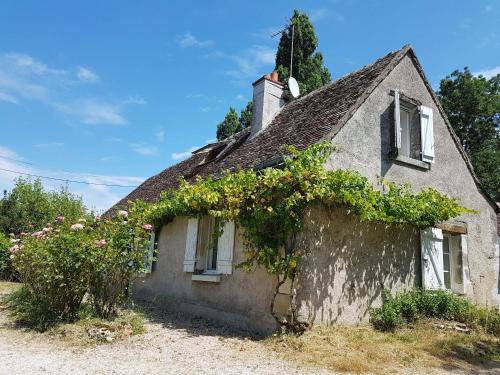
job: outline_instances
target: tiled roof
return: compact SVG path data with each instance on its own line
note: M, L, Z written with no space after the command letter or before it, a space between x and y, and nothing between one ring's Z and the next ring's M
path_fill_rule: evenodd
M411 48L407 45L400 50L392 52L370 64L331 83L285 105L269 125L260 133L250 139L250 129L246 129L235 135L216 158L207 162L206 157L209 151L196 153L188 159L170 167L148 179L108 211L124 206L131 200L142 199L146 201L154 201L159 198L161 192L178 186L179 178L184 177L187 181L194 180L197 176L206 177L210 175L216 176L221 171L250 168L270 164L282 155L283 145L292 145L299 149L303 149L333 135L349 118L369 94ZM214 144L206 149L213 149Z

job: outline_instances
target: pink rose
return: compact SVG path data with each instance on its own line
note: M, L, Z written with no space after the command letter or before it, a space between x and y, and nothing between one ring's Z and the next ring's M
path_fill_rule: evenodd
M15 253L16 252L19 250L20 250L19 244L18 246L17 244L9 248L9 250L11 253Z
M42 232L47 233L53 230L52 229L51 227L44 227L42 230Z
M11 240L10 238L10 243L14 243L13 244L20 242L20 239L16 239L12 238Z
M120 210L119 212L118 210L118 215L119 215L126 218L128 217L128 212L124 210Z
M34 232L30 235L33 237L40 238L43 234L45 232L41 231L36 231L38 232Z
M57 217L56 220L56 221L61 222L63 222L65 219L65 217L61 215Z
M78 231L83 229L84 227L84 225L80 223L76 223L78 224L74 224L69 228L73 231Z
M94 243L97 248L100 248L104 247L107 243L105 239L100 239L102 240L96 240Z
M146 230L149 231L154 227L150 224L145 224L141 227L144 227L142 228Z

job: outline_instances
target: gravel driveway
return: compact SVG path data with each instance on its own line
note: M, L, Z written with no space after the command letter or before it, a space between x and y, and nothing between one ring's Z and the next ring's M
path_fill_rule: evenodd
M130 337L124 340L92 347L78 348L69 346L56 337L50 338L45 335L14 328L5 316L5 312L0 312L0 375L34 374L194 374L331 374L330 372L311 369L299 368L278 358L265 350L264 346L237 333L214 325L208 321L197 318L183 318L173 313L156 313L162 315L147 321L145 334Z
M59 337L55 337L15 328L7 318L5 311L0 310L0 375L69 374L73 375L86 374L263 374L334 374L328 371L311 368L304 368L280 359L257 340L251 339L242 332L236 332L213 324L209 321L199 318L187 318L171 312L164 312L154 309L146 323L146 333L129 337L123 340L89 347L78 347L69 345ZM426 369L425 374L456 374L454 370L437 369L431 372ZM402 368L395 371L399 374L422 374L418 370ZM496 370L472 372L478 374L494 374Z

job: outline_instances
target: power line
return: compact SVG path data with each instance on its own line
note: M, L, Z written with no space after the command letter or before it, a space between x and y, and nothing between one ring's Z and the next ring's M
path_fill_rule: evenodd
M0 170L8 172L40 178L59 181L66 182L77 183L82 184L93 185L104 186L113 187L134 188L138 186L136 185L129 185L111 184L99 183L95 183L79 180L75 180L67 179L52 177L45 176L29 173L16 171L8 169L0 168Z
M13 158L0 155L0 158L13 161L19 163L41 168L43 170L47 171L48 169L39 164L25 161ZM59 169L54 171L55 172L74 174L75 172L68 171L68 170ZM101 175L86 173L85 174L92 177L98 177L98 178L102 177Z

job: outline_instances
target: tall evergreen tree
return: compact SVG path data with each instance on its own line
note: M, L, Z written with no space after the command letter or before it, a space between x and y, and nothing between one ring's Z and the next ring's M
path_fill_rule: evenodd
M467 67L462 71L456 70L440 82L439 98L450 122L460 140L463 147L469 156L476 173L486 189L494 199L500 202L500 74L488 80L481 76L475 77Z
M276 55L276 64L275 68L278 72L279 78L282 82L286 82L289 78L291 45L292 35L292 24L294 25L293 62L293 75L298 81L302 95L306 94L322 86L331 81L331 77L327 68L323 66L323 57L321 53L315 51L318 45L318 40L313 26L308 16L294 9L290 25L282 34ZM217 139L222 140L251 125L252 113L252 100L247 105L241 112L239 119L234 108L230 108L223 121L217 126ZM285 98L290 99L291 95L285 88Z
M245 108L241 111L239 120L240 122L240 130L242 130L246 128L251 126L252 117L253 111L253 102L252 100L247 103L247 104Z
M217 140L222 140L227 138L231 136L237 132L240 127L240 121L238 115L236 111L232 106L230 108L224 119L217 127Z
M294 26L293 31L293 58L292 73L294 77L298 82L300 87L301 95L306 94L322 86L331 81L331 77L328 69L323 66L323 57L321 53L315 51L318 45L318 40L313 26L308 16L298 10L294 10L289 27L282 33L277 52L275 68L278 72L281 81L286 82L290 76L290 62L292 43L292 25Z

